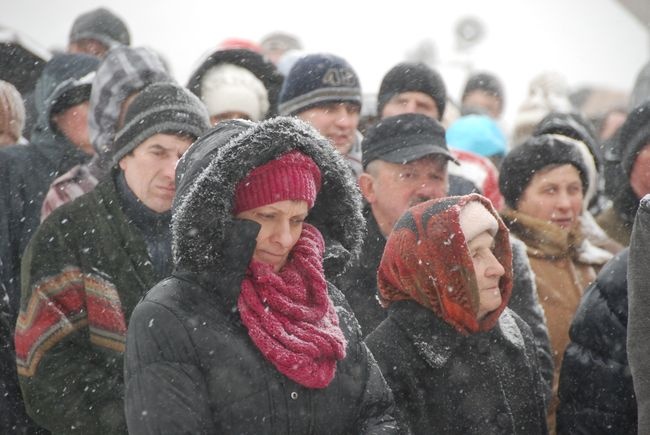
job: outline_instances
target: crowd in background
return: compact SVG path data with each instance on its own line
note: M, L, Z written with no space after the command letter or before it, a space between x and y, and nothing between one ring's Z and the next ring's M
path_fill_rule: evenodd
M587 111L589 95L571 91L561 72L541 73L531 81L525 102L508 101L497 71L472 71L459 95L451 95L435 66L413 61L398 62L384 75L373 102L363 97L354 65L335 53L312 52L294 35L276 31L258 42L234 37L217 44L182 85L170 73L163 54L133 45L126 21L106 8L80 13L70 30L67 49L31 65L39 72L29 84L17 56L6 61L16 68L0 81L0 433L406 433L629 434L650 432L650 367L645 350L649 334L646 247L650 185L650 62L639 72L624 101L616 100ZM503 129L505 102L519 107L510 132Z

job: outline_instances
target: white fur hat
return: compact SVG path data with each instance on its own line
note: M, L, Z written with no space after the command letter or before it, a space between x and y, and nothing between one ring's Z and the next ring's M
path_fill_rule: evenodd
M263 83L250 71L242 67L231 64L222 64L214 67L207 71L202 80L201 91L202 98L208 109L210 116L218 115L227 112L241 112L247 114L253 122L263 120L269 108L268 92Z
M494 237L498 230L498 222L494 216L483 204L478 201L470 201L461 209L459 217L460 225L466 240L468 242L480 234L486 231L490 233Z

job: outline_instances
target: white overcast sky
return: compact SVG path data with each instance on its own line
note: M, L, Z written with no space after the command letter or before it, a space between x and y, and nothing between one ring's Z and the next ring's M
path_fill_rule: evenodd
M573 89L584 85L598 85L628 92L640 68L650 57L649 26L644 26L614 0L406 0L376 1L332 0L319 1L261 0L210 1L188 0L109 0L0 0L0 25L19 30L45 48L65 47L69 29L77 15L99 6L105 6L123 18L130 28L133 45L143 45L156 49L167 58L177 79L184 84L199 58L225 38L240 37L257 41L272 31L281 30L297 35L307 50L331 52L345 57L359 74L364 92L376 93L383 74L399 61L422 40L429 39L435 43L440 61L439 67L452 97L458 97L466 74L460 63L471 62L474 68L492 71L501 77L506 87L506 125L525 96L529 80L542 71L562 72ZM454 28L459 18L469 16L479 18L486 26L486 38L466 55L460 55L455 51Z

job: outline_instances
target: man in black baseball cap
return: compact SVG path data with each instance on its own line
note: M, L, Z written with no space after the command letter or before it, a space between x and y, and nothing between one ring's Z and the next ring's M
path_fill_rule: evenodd
M422 201L446 196L448 187L447 170L447 162L451 160L457 163L447 147L444 129L440 123L428 116L417 114L404 114L384 119L368 131L362 143L364 172L359 179L360 188L372 211L372 215L381 233L385 238L389 235L394 224L406 209Z
M425 115L409 113L383 119L367 131L362 143L364 171L359 178L360 189L366 201L364 212L367 224L367 234L360 259L337 281L338 287L350 290L346 295L361 326L364 336L371 332L385 317L385 313L377 300L376 272L388 237L395 223L408 208L420 202L446 196L448 189L447 165L449 161L457 162L447 148L444 128L439 122Z

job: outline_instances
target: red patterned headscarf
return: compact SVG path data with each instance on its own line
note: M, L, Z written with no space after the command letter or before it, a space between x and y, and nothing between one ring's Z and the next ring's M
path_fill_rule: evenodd
M386 307L394 301L413 300L431 310L462 333L467 334L490 330L497 322L500 315L508 303L512 289L512 253L507 229L488 199L478 194L471 194L460 197L452 197L424 202L411 208L400 218L388 239L378 272L378 283L382 305ZM461 209L470 201L480 201L496 219L499 228L495 238L495 256L504 267L505 273L500 280L502 303L497 309L487 314L482 320L478 320L479 296L475 272L459 219Z

